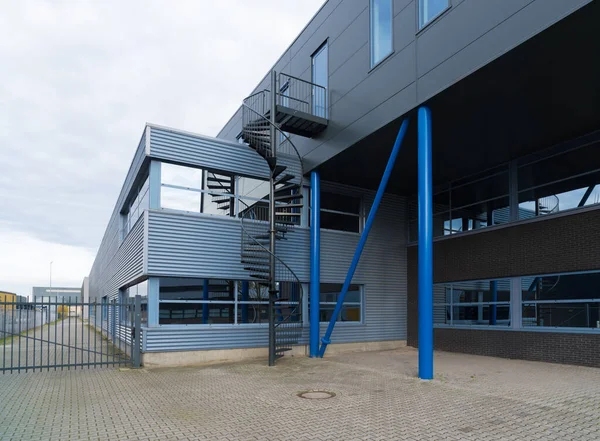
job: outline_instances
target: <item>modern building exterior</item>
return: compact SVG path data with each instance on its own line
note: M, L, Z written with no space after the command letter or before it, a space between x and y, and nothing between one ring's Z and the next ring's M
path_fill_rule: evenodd
M82 289L75 287L33 287L32 290L33 302L46 303L82 303Z
M278 171L280 206L281 239L275 242L278 261L294 278L279 281L282 309L297 301L301 310L289 315L300 331L287 337L295 355L310 342L310 316L318 317L321 337L332 316L361 236L371 227L367 220L401 124L409 120L404 140L341 310L330 342L340 348L418 346L418 212L417 109L426 106L431 111L433 194L433 294L434 344L436 349L505 357L600 366L600 247L600 99L598 45L594 30L600 14L599 2L538 0L328 0L214 139L156 125L146 125L89 278L90 301L123 301L140 293L146 300L143 334L144 363L173 364L264 354L268 342L267 299L262 289L265 260L260 246L248 247L249 230L262 223L273 164L269 163L271 122L277 126L279 159L286 169Z

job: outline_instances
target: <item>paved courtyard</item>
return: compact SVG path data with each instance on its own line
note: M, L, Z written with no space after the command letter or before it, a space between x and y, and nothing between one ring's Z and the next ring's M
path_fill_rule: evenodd
M425 383L415 378L417 367L416 351L407 347L401 350L351 354L319 360L300 358L284 359L274 368L267 368L262 361L191 368L136 370L104 369L0 375L0 440L62 440L115 439L142 440L190 439L207 440L595 440L600 440L600 369L509 360L436 352L436 380ZM327 399L303 399L296 394L307 390L334 391L335 397Z

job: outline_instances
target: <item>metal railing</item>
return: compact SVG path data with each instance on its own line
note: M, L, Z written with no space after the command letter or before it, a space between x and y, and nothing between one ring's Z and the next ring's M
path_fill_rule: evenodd
M55 370L65 370L125 365L139 367L140 363L142 306L140 299L136 297L135 301L124 303L109 302L104 304L75 302L67 303L55 301L41 301L22 303L0 303L0 372L5 373L36 372Z
M301 111L305 113L323 118L327 118L327 89L323 86L283 73L279 73L279 90L277 98L278 105L284 106L296 111Z

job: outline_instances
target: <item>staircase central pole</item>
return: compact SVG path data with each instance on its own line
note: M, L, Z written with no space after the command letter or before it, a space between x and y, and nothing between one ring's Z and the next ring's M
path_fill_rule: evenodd
M276 84L276 73L274 69L271 73L270 112L270 142L272 161L270 164L270 182L269 205L269 221L270 227L269 249L270 253L269 258L269 309L268 313L269 323L269 366L274 366L275 362L275 301L277 292L275 266L275 243L276 239L275 218L275 183L274 172L276 164L277 135L276 130L276 95L277 91Z

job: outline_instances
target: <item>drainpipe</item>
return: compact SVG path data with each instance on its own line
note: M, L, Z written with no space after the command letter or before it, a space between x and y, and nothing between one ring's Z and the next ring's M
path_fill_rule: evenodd
M320 176L318 171L311 172L311 210L310 214L311 218L310 227L310 324L310 338L309 353L311 358L317 357L319 352L320 310Z
M418 258L418 328L419 350L419 378L426 380L433 380L433 226L432 203L432 147L431 110L425 106L418 109L418 219L419 223Z
M408 126L409 119L407 117L403 122L399 131L385 170L361 236L339 297L335 308L324 337L320 340L322 341L318 356L322 358L329 343L337 318L340 313L343 303L358 264L376 214L390 177L405 134Z

